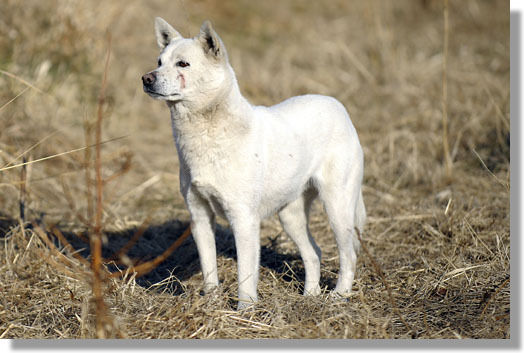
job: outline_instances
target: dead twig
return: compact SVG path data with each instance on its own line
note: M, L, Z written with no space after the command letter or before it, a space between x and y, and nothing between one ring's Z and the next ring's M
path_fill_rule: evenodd
M78 260L82 263L87 266L90 266L90 263L82 256L78 254L79 253L75 251L75 249L69 242L63 234L56 226L51 226L51 230L55 236L59 239L60 242L64 244L64 248L70 251L73 257Z
M183 242L183 241L187 239L191 233L191 227L189 226L180 237L175 240L163 253L152 260L141 264L140 265L128 267L125 271L113 272L109 277L119 277L129 273L135 272L137 278L148 273L155 268L161 263L167 259Z
M112 256L109 259L109 261L119 259L128 252L131 248L143 235L147 229L147 227L150 221L149 217L144 220L135 233L131 239L123 246Z
M93 231L90 238L92 281L92 287L95 304L96 328L96 334L98 338L106 338L109 330L114 326L112 319L108 313L107 305L105 303L103 289L104 276L102 270L102 227L103 205L103 182L101 172L101 144L103 112L103 108L107 83L107 78L111 49L111 37L108 33L108 46L103 77L100 92L98 99L97 119L95 129L95 161L94 165L95 169L96 189L96 200Z
M43 251L40 251L42 259L52 266L56 268L61 272L65 274L70 277L82 280L88 277L88 272L78 267L71 271L72 266L74 263L70 258L63 254L49 238L46 232L37 224L33 222L33 228L35 232L38 236L44 243L51 252L60 262L56 261L53 257L43 253Z

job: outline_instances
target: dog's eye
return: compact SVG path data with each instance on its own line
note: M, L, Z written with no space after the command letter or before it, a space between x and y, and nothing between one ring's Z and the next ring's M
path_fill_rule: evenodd
M190 66L190 64L186 62L181 60L182 61L178 61L176 64L176 66L183 67L183 68L186 67Z
M162 64L162 63L161 59L158 59L158 63L157 61L158 65L159 68Z

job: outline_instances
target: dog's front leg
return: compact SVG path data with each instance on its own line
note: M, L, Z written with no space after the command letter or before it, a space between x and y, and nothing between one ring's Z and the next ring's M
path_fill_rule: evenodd
M238 296L239 300L238 305L239 310L244 309L254 304L257 300L257 287L259 271L260 255L260 223L259 218L251 215L239 215L230 220L233 230L237 254L238 272Z
M191 192L188 198L188 206L191 216L191 226L192 234L196 244L199 255L200 262L204 280L204 292L207 293L218 286L217 264L216 257L215 230L215 216L206 201Z

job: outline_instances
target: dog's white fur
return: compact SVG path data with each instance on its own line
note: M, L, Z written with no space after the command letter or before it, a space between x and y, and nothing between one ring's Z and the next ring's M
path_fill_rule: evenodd
M261 220L277 212L283 227L299 248L305 267L305 295L320 295L320 251L308 229L308 212L312 201L319 196L323 203L335 235L339 251L340 271L335 293L346 297L351 291L359 243L355 233L355 227L362 231L366 216L361 190L363 174L363 154L356 131L343 105L334 98L320 95L309 95L294 97L272 107L252 106L241 94L223 43L207 21L202 25L199 36L190 39L184 38L163 19L156 17L155 30L160 50L159 67L143 77L145 91L154 98L165 100L170 110L173 133L180 163L180 188L191 216L192 233L198 249L204 280L204 291L209 291L218 285L214 232L215 214L226 218L234 233L238 262L239 308L244 308L256 302L260 248L259 230Z

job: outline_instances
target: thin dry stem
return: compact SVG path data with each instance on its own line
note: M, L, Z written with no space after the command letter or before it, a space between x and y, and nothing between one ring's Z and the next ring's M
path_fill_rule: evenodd
M5 75L9 77L17 80L27 86L35 90L40 93L45 94L47 93L43 91L26 80L16 75L6 71L0 69L0 73Z
M30 161L25 162L10 166L6 167L0 168L0 172L6 171L12 169L22 167L26 165L37 163L50 160L59 157L69 154L81 151L98 146L103 145L107 143L112 142L128 137L128 135L113 138L103 141L98 144L95 144L78 148L63 152L44 157Z
M103 285L104 277L102 271L102 227L103 205L103 182L101 168L101 154L103 107L105 100L105 95L111 48L111 37L108 33L108 46L102 83L98 100L98 104L97 119L95 129L95 139L96 143L95 152L95 161L94 165L95 169L96 187L95 223L93 233L90 238L91 260L91 267L93 274L92 288L95 302L96 328L96 333L98 338L107 338L108 330L113 326L112 319L109 315L107 306L104 300L104 294Z
M19 203L19 216L22 223L22 225L25 221L25 213L26 203L27 193L26 189L27 177L27 167L28 166L24 165L21 171L21 177ZM26 163L26 158L24 157L22 162Z
M91 167L91 149L84 149L84 164L86 192L85 194L86 198L87 206L87 220L89 225L94 224L94 210L93 201L91 176L92 172ZM88 120L86 116L84 116L84 137L86 146L90 146L92 143L92 126Z
M11 99L5 103L1 106L0 107L0 111L1 111L7 106L13 102L22 95L29 89L29 87L25 87L21 92L16 95Z
M447 181L452 179L452 171L453 165L450 153L448 133L448 86L447 81L448 59L449 35L449 0L444 0L443 12L444 22L444 33L443 56L442 79L442 136L444 160Z

